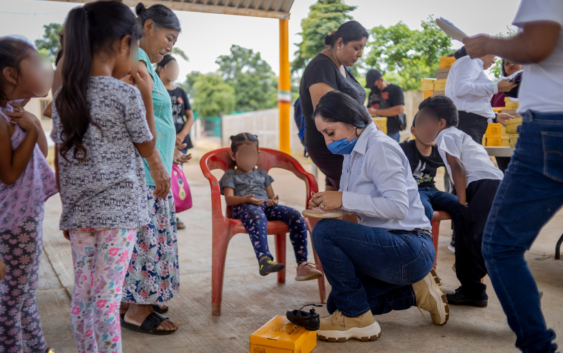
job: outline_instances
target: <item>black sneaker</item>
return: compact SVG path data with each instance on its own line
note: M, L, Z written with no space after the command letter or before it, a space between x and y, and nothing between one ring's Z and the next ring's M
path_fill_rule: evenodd
M269 273L278 272L284 269L286 265L282 264L279 264L274 261L269 257L268 256L264 256L259 262L259 271L261 276L265 276L269 274Z
M319 329L320 325L320 320L319 316L315 311L315 309L312 309L308 312L300 310L308 306L322 307L322 305L309 304L304 306L298 310L287 311L286 316L289 321L294 324L302 326L310 331L315 331Z
M487 307L488 303L488 299L482 300L473 300L468 298L462 293L461 288L457 288L454 293L450 293L446 294L446 297L449 305L462 305L478 307Z

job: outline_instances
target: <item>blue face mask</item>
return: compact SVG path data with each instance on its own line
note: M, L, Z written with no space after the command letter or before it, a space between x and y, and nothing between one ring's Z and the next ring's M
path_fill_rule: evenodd
M345 154L350 154L353 150L357 141L357 137L353 140L349 141L348 139L351 135L356 133L356 131L347 137L337 141L331 142L327 147L331 153L336 154L344 155Z

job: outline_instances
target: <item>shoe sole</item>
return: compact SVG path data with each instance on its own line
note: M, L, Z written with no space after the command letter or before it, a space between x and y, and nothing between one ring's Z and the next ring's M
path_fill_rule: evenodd
M427 275L424 280L428 287L430 295L433 297L436 302L439 314L441 319L439 323L435 324L441 326L446 324L449 319L449 307L447 297L443 293L439 287L440 281L434 269L430 271L432 278L431 280Z
M296 276L295 279L297 281L305 281L317 279L322 277L322 273L318 273L314 274L311 274L307 276Z
M334 330L317 330L318 339L328 342L333 343L343 343L352 338L356 339L362 342L366 342L375 341L381 337L381 329L378 323L374 321L374 323L368 326L361 328L352 328L348 330L344 331Z
M450 300L448 301L450 305L465 306L469 306L481 308L484 308L488 306L488 301L476 301L466 300L461 302L457 302L454 300Z

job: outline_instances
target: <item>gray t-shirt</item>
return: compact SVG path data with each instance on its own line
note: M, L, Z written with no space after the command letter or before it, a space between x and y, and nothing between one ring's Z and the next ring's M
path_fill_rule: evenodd
M257 168L249 173L240 173L232 169L227 170L220 180L221 193L224 195L224 188L229 187L234 189L234 196L243 197L254 193L254 199L262 199L267 200L268 196L266 188L275 180L265 171Z
M147 193L142 159L133 143L148 142L153 138L147 123L145 107L138 89L115 78L104 76L91 77L87 90L87 99L91 120L97 124L99 128L91 124L84 135L82 142L87 152L86 161L80 162L74 158L74 147L66 153L67 160L58 152L61 195L63 207L60 223L60 230L83 228L110 228L133 229L146 225L150 222L146 197ZM64 139L61 122L55 104L53 104L52 120L53 120L52 140L60 146Z

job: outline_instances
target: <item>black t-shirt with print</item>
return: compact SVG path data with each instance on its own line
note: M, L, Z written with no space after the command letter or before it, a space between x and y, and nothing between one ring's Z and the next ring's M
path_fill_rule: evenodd
M436 146L432 146L432 152L428 157L421 154L416 146L415 140L409 140L399 144L408 158L413 176L419 187L429 187L436 188L435 181L436 172L437 168L444 166L444 164Z
M172 90L167 90L171 98L173 119L176 131L178 133L183 129L185 122L185 111L191 109L189 102L188 97L185 91L182 88L178 87ZM192 148L193 147L189 133L184 140L187 145L187 149Z
M382 92L376 87L372 88L369 96L368 107L376 109L384 109L393 107L399 105L405 105L403 89L399 86L394 84L389 84ZM387 122L387 130L389 134L399 132L400 128L399 119L397 115L392 117L388 117Z

